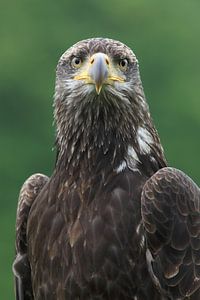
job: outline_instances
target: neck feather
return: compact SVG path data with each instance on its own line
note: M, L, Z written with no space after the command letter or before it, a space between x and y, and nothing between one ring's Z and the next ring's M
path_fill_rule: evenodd
M134 97L121 98L121 95L105 94L105 91L99 96L94 96L89 97L78 94L70 100L67 96L62 99L56 94L55 99L55 117L57 128L57 141L56 141L58 153L57 162L57 168L63 168L70 173L85 171L86 170L93 173L98 173L101 169L105 170L116 169L126 156L131 146L134 150L137 156L146 149L142 148L142 141L138 134L141 128L147 132L146 136L149 140L143 142L143 147L145 142L159 144L159 139L151 120L148 107L144 98L144 93L135 93Z

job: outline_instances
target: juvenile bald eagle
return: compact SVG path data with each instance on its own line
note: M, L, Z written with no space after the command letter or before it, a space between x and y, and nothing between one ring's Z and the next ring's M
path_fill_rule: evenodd
M111 300L200 299L200 191L193 181L180 171L166 166L166 162L157 132L152 122L142 86L136 57L130 49L122 43L109 39L95 38L78 42L61 56L57 67L55 92L54 113L57 130L57 157L55 169L51 177L36 174L27 179L20 192L16 225L16 257L13 267L16 284L16 300Z

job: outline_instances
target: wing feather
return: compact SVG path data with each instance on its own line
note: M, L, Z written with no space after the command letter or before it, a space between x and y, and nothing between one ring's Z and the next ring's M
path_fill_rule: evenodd
M161 169L150 178L143 187L142 198L142 217L144 226L146 231L147 245L147 261L150 273L154 281L165 294L171 299L184 299L195 294L194 299L199 299L200 295L200 202L200 190L196 184L186 175L177 169L167 167Z
M30 300L34 299L32 292L31 280L30 267L27 255L27 246L26 233L27 223L29 212L31 208L32 204L41 190L48 181L50 179L46 176L41 174L34 174L27 179L23 185L20 192L19 197L17 212L16 221L16 256L15 260L13 264L13 270L15 278L15 288L16 300Z

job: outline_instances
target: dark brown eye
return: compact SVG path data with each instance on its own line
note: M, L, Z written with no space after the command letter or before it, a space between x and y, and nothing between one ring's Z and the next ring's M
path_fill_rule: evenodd
M121 59L119 62L119 66L122 71L126 71L128 66L128 64L129 64L127 59Z
M79 68L81 66L82 62L81 58L77 57L74 57L71 62L72 66L72 67L77 68Z

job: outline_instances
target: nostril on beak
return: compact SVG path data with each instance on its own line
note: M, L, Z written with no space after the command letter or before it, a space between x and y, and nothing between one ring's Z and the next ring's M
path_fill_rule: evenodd
M96 58L97 57L93 58L95 57L91 57L90 64L93 64L95 62ZM106 56L105 58L105 64L108 65L109 65L109 60Z
M105 60L107 65L109 65L109 60L106 58Z

